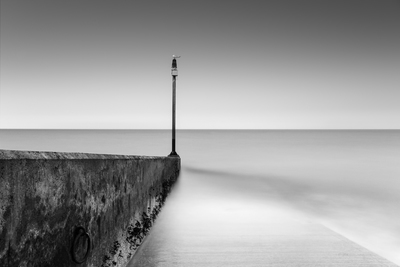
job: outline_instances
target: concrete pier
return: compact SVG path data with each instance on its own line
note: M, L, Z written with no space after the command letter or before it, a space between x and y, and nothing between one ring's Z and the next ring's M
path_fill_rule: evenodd
M180 166L180 157L151 157L70 153L17 151L0 150L0 266L10 267L17 266L58 266L124 266L132 257L151 227L171 187L178 177Z

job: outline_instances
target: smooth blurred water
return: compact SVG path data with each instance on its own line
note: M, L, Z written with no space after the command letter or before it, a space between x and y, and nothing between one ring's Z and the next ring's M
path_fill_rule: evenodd
M195 216L205 210L213 215L213 223L240 217L244 226L250 221L261 220L267 215L258 212L268 207L269 213L277 217L288 216L320 223L382 256L400 265L400 131L395 130L333 131L295 131L291 130L251 131L233 131L190 130L177 132L177 151L182 159L182 172L179 182L168 199L154 227L158 234L159 239L147 238L143 250L147 247L156 247L161 251L163 247L173 246L171 235L171 225L179 224L178 216L188 216L193 218L191 227L196 227L196 221L206 223ZM85 152L144 155L168 155L170 151L170 131L133 130L0 130L0 149ZM150 242L157 242L156 246Z

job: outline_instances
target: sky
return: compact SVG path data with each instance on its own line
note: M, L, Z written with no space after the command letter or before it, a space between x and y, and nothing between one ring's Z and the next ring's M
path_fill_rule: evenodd
M169 129L171 125L172 80L170 71L172 55L180 55L178 62L179 75L177 81L177 129L400 129L400 0L343 0L207 1L170 1L36 0L1 0L0 33L0 129L16 128L95 129Z

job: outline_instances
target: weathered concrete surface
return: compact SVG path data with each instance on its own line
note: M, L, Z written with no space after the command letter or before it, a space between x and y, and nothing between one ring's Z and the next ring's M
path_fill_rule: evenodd
M44 152L33 152L0 150L0 266L124 266L133 255L154 221L167 194L178 176L180 168L180 157L151 157ZM90 251L86 259L85 255L89 247ZM79 262L84 260L82 264L75 263L74 259Z

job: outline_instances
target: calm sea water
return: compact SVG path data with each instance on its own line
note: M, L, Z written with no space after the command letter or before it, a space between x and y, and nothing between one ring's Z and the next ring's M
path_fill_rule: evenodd
M283 130L261 131L236 131L190 130L177 132L177 151L182 159L182 171L180 179L170 196L154 227L158 238L148 237L138 253L139 261L148 262L150 266L163 266L172 257L166 254L174 245L171 230L181 222L176 218L180 216L192 217L192 227L196 227L197 216L206 211L213 216L215 221L222 224L226 221L239 219L235 209L242 207L249 213L241 219L244 226L247 220L257 220L258 216L265 216L258 212L267 206L278 214L283 211L295 217L319 223L399 265L400 264L400 131L395 130L353 131L287 131ZM5 149L150 155L168 155L170 151L170 132L160 130L0 130L0 148ZM222 210L215 209L215 203L224 207ZM137 258L130 266L139 266ZM180 240L189 243L197 240Z

